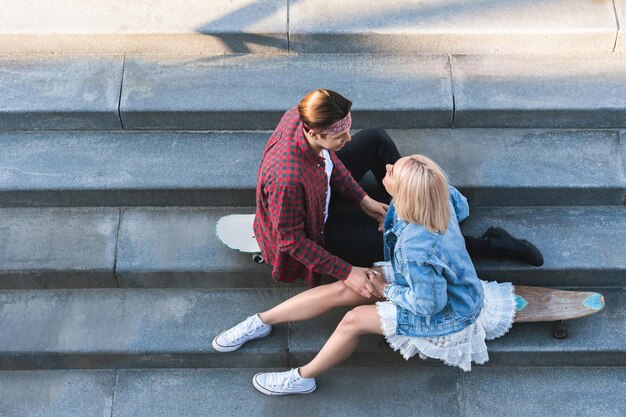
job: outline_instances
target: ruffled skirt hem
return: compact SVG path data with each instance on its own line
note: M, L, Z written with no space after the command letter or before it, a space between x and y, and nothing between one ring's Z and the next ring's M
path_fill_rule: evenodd
M485 341L501 337L509 331L514 321L516 310L514 288L511 283L502 283L481 281L483 286L484 294L484 302L483 309L476 322L460 331L446 336L430 337L413 337L396 334L397 322L397 307L389 301L376 303L381 329L388 343L394 350L399 351L406 360L418 354L423 359L430 358L439 359L448 365L458 367L466 371L470 371L472 362L476 364L484 364L489 358Z

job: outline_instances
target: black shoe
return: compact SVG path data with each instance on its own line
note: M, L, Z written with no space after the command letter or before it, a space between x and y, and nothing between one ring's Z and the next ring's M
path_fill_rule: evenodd
M517 239L501 228L491 226L480 239L487 239L490 252L497 258L507 258L512 259L535 266L542 266L544 262L541 252L531 243L526 240Z

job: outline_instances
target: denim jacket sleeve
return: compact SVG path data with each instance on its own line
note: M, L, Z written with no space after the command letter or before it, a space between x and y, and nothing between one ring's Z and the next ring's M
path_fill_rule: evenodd
M466 198L453 186L449 186L450 198L453 207L457 218L457 223L462 221L469 216L469 206Z
M431 316L441 311L447 305L447 284L445 278L441 275L431 266L426 263L407 261L400 264L402 270L401 272L409 286L405 286L394 284L390 284L385 287L384 294L387 299L400 307L410 311L415 315Z

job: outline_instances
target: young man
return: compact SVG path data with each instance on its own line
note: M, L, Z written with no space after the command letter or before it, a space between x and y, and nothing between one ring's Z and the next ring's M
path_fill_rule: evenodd
M315 90L304 97L298 106L287 111L271 136L265 149L258 175L254 231L264 257L273 267L274 280L290 282L301 277L310 286L318 285L322 275L328 275L344 282L351 289L364 296L378 295L368 281L365 266L370 266L374 261L382 259L382 237L378 229L386 214L387 205L369 197L357 182L370 169L382 182L385 164L395 162L400 156L391 139L381 129L367 129L356 135L353 142L349 131L351 126L350 101L330 90ZM342 216L335 215L338 194L362 210ZM351 148L346 156L351 157L349 170L338 156L345 147ZM357 255L356 259L350 259L350 253ZM361 264L354 267L349 261ZM329 252L327 243L334 249Z

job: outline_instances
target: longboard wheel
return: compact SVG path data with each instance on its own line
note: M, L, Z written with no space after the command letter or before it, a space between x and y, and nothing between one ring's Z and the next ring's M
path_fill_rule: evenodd
M252 257L253 261L260 264L263 263L264 263L264 259L262 255L260 254L254 254Z
M566 339L568 337L568 333L567 326L566 322L561 320L562 321L557 321L552 323L552 335L555 339L560 340Z

